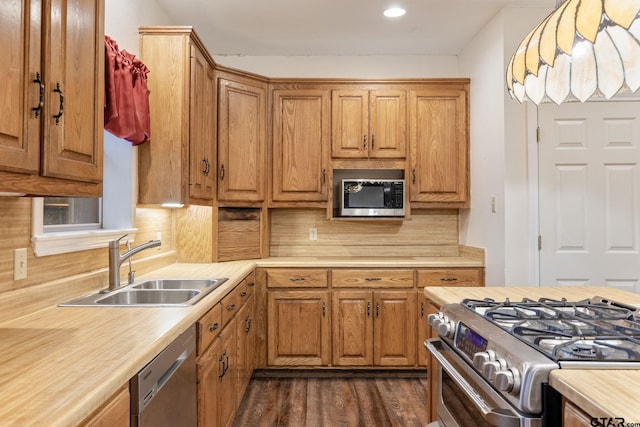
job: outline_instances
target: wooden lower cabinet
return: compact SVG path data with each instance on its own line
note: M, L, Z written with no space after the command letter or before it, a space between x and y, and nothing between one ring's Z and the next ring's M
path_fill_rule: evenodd
M415 366L415 291L377 291L363 290L343 291L333 291L332 304L332 331L333 365L341 366Z
M239 407L254 369L255 357L255 330L253 322L254 314L254 298L250 297L243 305L236 317L237 371L236 407Z
M433 355L423 348L423 354L426 358L427 374L427 404L428 418L429 422L437 420L437 407L438 385L438 375L436 365L437 362ZM440 312L440 306L424 297L425 307L425 317L432 313L434 314ZM426 328L427 338L432 338L437 337L437 333L434 329L427 325Z
M592 421L594 419L581 409L571 402L567 400L563 399L563 427L587 427L595 425Z
M268 296L268 331L267 364L273 366L327 366L330 361L330 334L329 291L269 291Z
M79 424L81 427L124 427L130 425L130 397L128 383L117 392L104 404Z
M234 318L221 332L204 354L200 356L197 362L198 388L198 427L226 427L232 424L235 415L236 407L237 358L236 337L236 319Z
M333 355L332 362L335 366L371 366L373 362L373 344L372 291L334 291L332 297L332 351Z

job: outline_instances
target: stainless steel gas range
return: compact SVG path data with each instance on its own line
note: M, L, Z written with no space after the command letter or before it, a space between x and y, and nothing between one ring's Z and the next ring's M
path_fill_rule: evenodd
M549 372L554 369L588 368L607 369L640 368L640 309L600 297L578 301L554 300L548 299L513 301L477 300L467 299L459 304L448 304L442 307L441 312L428 316L429 324L438 331L439 338L426 341L425 345L438 362L438 422L444 426L498 426L543 427L561 425L560 396L548 384Z

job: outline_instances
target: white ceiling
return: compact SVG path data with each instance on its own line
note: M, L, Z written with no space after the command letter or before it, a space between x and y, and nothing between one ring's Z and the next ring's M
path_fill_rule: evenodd
M551 13L557 0L187 0L157 0L177 25L192 25L212 55L456 55L504 6L547 7ZM391 5L402 5L408 13L401 18L391 19L383 17L382 10Z

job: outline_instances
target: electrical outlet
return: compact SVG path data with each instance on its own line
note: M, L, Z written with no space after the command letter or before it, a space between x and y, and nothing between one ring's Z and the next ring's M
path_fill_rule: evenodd
M21 280L27 278L27 248L21 248L19 249L15 249L14 254L14 280Z
M318 237L317 232L317 228L313 227L311 228L309 228L309 240L312 241L317 241Z

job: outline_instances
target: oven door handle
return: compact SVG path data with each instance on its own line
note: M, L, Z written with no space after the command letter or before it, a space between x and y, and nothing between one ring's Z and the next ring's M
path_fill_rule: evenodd
M487 421L494 425L502 427L516 427L520 426L520 421L519 417L501 412L497 412L489 406L485 402L468 382L459 374L455 368L440 352L432 343L441 343L438 339L425 340L425 346L451 378L454 380L457 385L463 389L465 393L471 400Z

